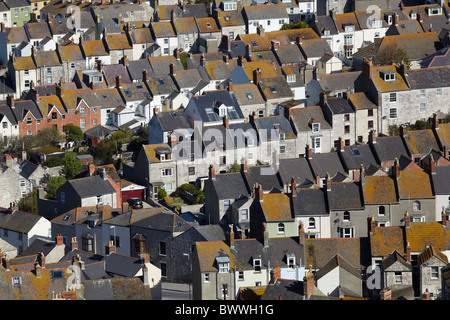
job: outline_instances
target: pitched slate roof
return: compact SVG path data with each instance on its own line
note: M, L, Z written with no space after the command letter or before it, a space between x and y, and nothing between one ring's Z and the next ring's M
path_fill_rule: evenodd
M294 158L290 159L280 159L278 173L283 184L283 185L287 185L293 176L296 181L296 185L302 185L306 180L311 182L315 179L306 158Z
M81 198L85 198L100 195L104 195L109 194L116 193L115 189L112 186L108 181L103 179L99 176L95 176L91 177L87 177L73 180L70 180L66 183L70 184L77 193Z
M171 22L163 21L159 21L161 22L152 22L151 27L152 33L155 38L165 38L176 37L176 34Z
M79 46L75 44L71 44L73 45L59 46L58 47L57 53L58 52L60 56L62 61L78 61L85 60L85 59L81 50Z
M264 102L264 100L257 86L252 83L246 83L244 84L233 84L233 92L240 106L244 105L261 104L265 103Z
M321 239L305 239L305 246L304 250L305 258L305 267L310 265L315 269L320 269L334 256L338 254L353 266L367 266L371 264L370 259L369 243L367 238L323 238Z
M159 112L155 114L161 126L163 131L172 131L176 129L186 128L190 128L190 126L185 114L183 110L177 110L173 111Z
M428 68L441 67L450 65L450 46L448 46L422 59L421 63L420 61L421 68Z
M43 217L38 215L21 211L16 211L12 214L7 208L0 208L0 228L26 234L40 221L38 220L44 219Z
M343 161L343 165L346 170L359 169L362 164L364 169L368 169L370 165L377 166L377 162L371 149L369 145L364 145L360 144L362 145L346 146L344 148L344 152L340 152L340 156L342 157Z
M9 28L5 28L3 32L4 35L7 42L7 43L14 44L20 43L23 41L27 41L28 43L28 37L25 31L24 27L13 27Z
M429 68L422 69L416 70L408 70L407 73L408 77L408 81L412 90L427 88L441 88L444 83L450 83L450 66L445 66L447 67Z
M349 87L352 91L355 87L355 84L360 76L362 71L352 71L350 72L340 73L334 74L330 74L320 75L319 79L319 83L323 91L328 92L326 91L341 90L347 90Z
M364 206L363 199L363 195L360 188L359 183L349 182L341 182L339 183L331 183L331 191L327 191L328 201L329 206L330 210L343 210L362 209Z
M95 56L105 56L109 55L104 43L102 40L90 40L86 41L79 42L82 47L86 56L88 57Z
M236 199L241 195L250 196L251 191L248 188L240 172L235 173L230 173L216 174L215 179L210 180L206 183L213 183L215 189L219 200L226 199Z
M240 11L224 11L218 10L217 13L217 21L221 28L225 27L238 26L244 26L245 22L243 17Z
M382 260L382 264L383 270L386 270L390 267L395 263L398 262L403 265L406 269L412 271L412 268L411 263L408 262L403 255L401 255L398 251L394 250L391 254Z
M331 178L335 176L338 172L345 173L345 170L338 156L337 152L330 152L328 153L318 153L312 154L312 158L308 160L312 169L314 176L318 174L320 177L324 178L328 172Z
M333 114L343 114L354 113L355 111L352 107L348 100L341 97L336 97L334 98L327 98L327 102L326 103Z
M279 134L285 134L285 139L295 139L296 135L289 121L282 115L277 116L261 117L254 119L258 132L260 136L265 137L266 141L278 140L280 139ZM264 139L263 137L259 139Z
M402 137L376 137L376 143L370 144L374 151L377 161L391 161L395 160L395 158L399 159L403 155L409 157L407 150L401 138Z
M244 16L246 16L247 20L273 19L278 18L284 18L288 19L288 15L284 4L272 4L270 5L260 5L244 6L242 12Z
M315 215L313 216L322 215L328 215L328 209L326 203L327 203L325 191L321 188L310 188L302 189L298 188L296 191L296 196L292 198L292 203L295 216L304 216Z
M284 300L304 300L304 286L303 281L290 280L286 279L277 279L274 284L269 284L260 298L260 300L275 300L280 298L280 297Z
M433 192L434 190L435 195L449 195L450 193L450 183L448 183L450 180L450 166L436 166L436 174L431 175L433 187Z
M269 174L271 175L264 174L264 170L265 166L250 166L244 174L251 189L257 183L262 187L264 191L270 191L274 187L279 189L283 189L283 185L279 179L277 174Z
M317 271L315 275L317 280L318 279L319 279L326 275L331 271L338 267L343 269L355 277L361 280L361 272L356 269L360 265L354 266L351 264L344 258L338 254L337 254L331 258L324 266Z
M297 108L292 108L290 111L290 117L293 121L298 132L303 132L305 131L312 132L311 120L313 120L320 123L320 130L327 130L332 128L324 116L323 109L319 106L309 106L311 107Z
M305 39L300 41L299 45L305 59L318 57L322 57L325 53L332 54L332 51L330 47L325 39L320 38L318 39Z

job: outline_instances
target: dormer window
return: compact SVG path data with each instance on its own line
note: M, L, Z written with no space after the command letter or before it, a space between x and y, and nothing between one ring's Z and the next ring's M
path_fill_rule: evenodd
M288 83L292 83L296 81L296 75L294 74L289 74L291 75L287 75L287 81Z
M229 267L230 261L228 257L229 256L218 256L220 257L216 257L216 261L219 272L220 273L225 273L229 272Z
M320 130L320 123L319 123L315 122L317 123L312 123L312 132L315 133L319 132Z
M347 32L354 32L355 30L355 29L354 25L345 25L344 27L344 31Z
M417 18L417 14L412 12L411 13L411 19L416 19Z
M391 71L386 71L388 72L381 72L381 74L383 78L384 81L394 81L396 79L396 75L395 73Z
M224 1L223 4L223 10L226 11L230 11L235 10L237 9L237 5L236 2L232 1Z
M428 8L428 15L431 16L438 15L442 15L442 8L440 7L430 7L432 8Z
M330 30L324 30L323 34L324 32L324 36L330 36Z
M288 268L292 268L291 269L295 267L296 262L296 258L294 254L290 253L286 255L286 260Z
M255 272L261 272L261 270L262 264L261 259L253 259L253 267Z
M382 20L378 20L380 19L376 20L373 20L372 23L372 28L381 28L382 26Z
M391 25L392 25L393 20L393 16L392 15L388 15L387 18L388 24Z

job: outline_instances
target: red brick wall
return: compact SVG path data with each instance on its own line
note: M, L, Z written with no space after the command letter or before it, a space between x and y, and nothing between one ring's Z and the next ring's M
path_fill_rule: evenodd
M101 113L100 108L96 108L96 112L93 112L93 108L86 108L86 113L80 113L73 110L69 110L68 113L63 116L57 113L57 119L51 119L51 114L38 122L28 113L24 119L24 121L19 123L19 136L26 136L28 130L32 130L32 134L35 135L40 131L44 129L52 127L54 125L56 125L59 131L62 133L62 129L64 125L71 123L79 127L80 127L80 119L85 117L85 124L86 128L82 129L83 132L95 126L94 123L95 118L97 125L101 124ZM27 120L28 116L32 118L32 125L27 125Z

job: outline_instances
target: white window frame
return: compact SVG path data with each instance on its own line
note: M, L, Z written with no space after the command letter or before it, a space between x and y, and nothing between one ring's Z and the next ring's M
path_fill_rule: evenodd
M397 108L389 108L389 119L397 119L398 115L397 110ZM393 111L395 111L395 115L394 116Z
M394 103L398 101L397 97L397 93L396 92L392 92L390 93L389 94L389 101L390 103Z
M164 168L166 169L161 169L161 177L165 177L172 176L172 168Z

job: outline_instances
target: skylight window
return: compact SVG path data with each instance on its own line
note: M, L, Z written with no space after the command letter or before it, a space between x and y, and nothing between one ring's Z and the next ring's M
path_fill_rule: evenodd
M159 83L162 85L164 85L165 84L163 79L159 79Z

